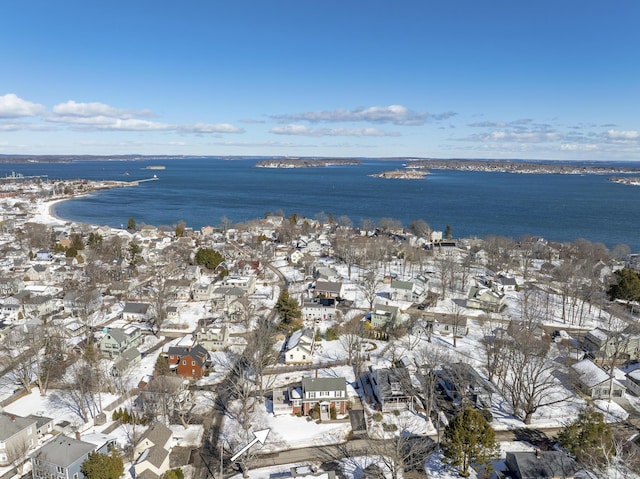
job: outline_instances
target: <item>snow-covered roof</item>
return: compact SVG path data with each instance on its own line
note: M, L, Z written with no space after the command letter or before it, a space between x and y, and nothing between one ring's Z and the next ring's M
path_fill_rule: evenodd
M607 381L610 377L608 373L603 370L590 360L589 359L585 359L573 365L572 368L578 373L580 381L586 386L590 388L594 387ZM613 381L618 385L624 387L614 377Z

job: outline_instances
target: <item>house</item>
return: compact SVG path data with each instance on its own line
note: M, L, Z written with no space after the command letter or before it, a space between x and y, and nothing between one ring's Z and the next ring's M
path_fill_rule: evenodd
M208 301L212 299L214 289L217 287L210 283L197 283L192 286L191 294L194 301Z
M66 294L63 299L63 303L64 311L73 315L78 316L85 313L90 313L99 309L102 297L101 292L97 289L93 289L85 292L71 291Z
M336 282L340 277L338 273L335 269L328 267L324 266L320 266L314 269L314 276L318 281L331 282Z
M518 285L516 279L512 277L503 275L498 275L497 279L493 283L493 289L499 293L516 291L518 289Z
M24 288L24 281L18 278L14 277L5 277L0 279L0 296L3 297L14 295L20 291Z
M51 270L48 264L33 264L24 272L24 276L31 281L48 281L51 276Z
M626 379L625 384L628 390L632 392L635 396L640 396L640 369L636 369L626 374Z
M403 281L395 279L392 279L390 286L391 299L395 301L403 301L415 303L420 303L426 298L426 289L411 281Z
M455 402L459 404L464 401L468 401L476 407L480 409L491 406L493 396L497 394L496 388L487 380L481 376L470 364L461 362L444 366L437 374L440 383L445 393Z
M143 453L147 449L154 446L158 446L169 451L171 448L171 441L173 437L173 432L164 423L157 421L146 430L139 440L135 447L134 454L136 457Z
M429 312L424 313L424 322L417 323L426 329L423 334L428 337L428 333L432 333L444 336L452 335L457 336L465 336L468 332L468 320L467 316L460 314L455 314L435 312Z
M188 381L183 378L171 375L161 375L151 379L148 383L142 390L136 400L136 405L142 408L148 413L156 416L161 415L167 415L176 408L178 408L189 399L189 392L187 388Z
M293 413L301 412L308 416L317 404L320 410L320 419L326 420L330 419L330 412L332 408L339 414L346 414L349 400L347 394L346 379L342 377L319 378L305 377L302 380L302 396L300 406L293 405Z
M22 306L25 314L35 316L42 316L50 314L58 310L59 306L59 300L49 295L42 295L32 296L30 295L24 298Z
M372 313L371 311L371 325L375 328L384 328L388 326L393 326L398 318L400 311L398 307L386 304L375 303Z
M191 299L191 281L188 279L167 279L164 284L164 288L167 300L187 301Z
M91 453L96 452L96 445L91 443L61 435L40 448L31 456L31 460L34 479L82 479L85 477L81 469L83 462L88 458ZM108 451L97 451L106 453Z
M302 302L301 312L303 320L328 320L332 319L336 312L336 301L332 298L312 298L308 299L303 299Z
M223 326L204 325L199 327L195 334L197 344L201 344L207 351L216 351L224 349L228 345L229 335L229 331L227 327L223 325Z
M169 365L173 367L178 375L185 377L203 377L209 364L209 353L202 345L196 344L195 346L187 347L174 346L169 348L167 353Z
M150 318L151 309L149 303L126 302L122 312L122 319L127 321L144 322Z
M53 260L53 254L51 251L47 250L38 250L34 258L35 261L39 261L48 262Z
M505 306L505 298L504 294L496 292L488 288L473 286L469 292L466 305L468 308L477 309L490 312L500 312Z
M507 452L505 463L510 474L515 479L574 479L577 472L581 469L574 460L561 451L542 451L538 450L534 452Z
M595 364L589 359L585 359L571 366L577 377L578 386L583 393L594 399L612 399L624 397L626 387L617 380Z
M384 368L374 369L370 367L369 377L377 407L383 411L387 412L396 409L411 407L414 395L410 375L408 369L404 367L394 368Z
M245 294L251 295L251 294L255 293L256 281L256 276L248 276L230 275L225 277L219 282L218 286L225 288L238 288L243 290Z
M285 346L284 354L285 362L286 364L311 363L315 344L315 333L313 329L308 328L304 328L294 332L289 338Z
M603 328L596 328L587 332L583 339L583 350L591 357L596 360L601 360L617 356L617 362L622 363L640 358L640 335L635 327L630 326L623 331L619 332L609 331Z
M185 270L185 274L184 272L185 277L188 281L192 281L193 280L197 281L201 278L202 274L202 269L200 266L196 265L189 265Z
M0 415L0 467L8 466L14 461L18 460L26 456L27 451L36 446L38 437L37 432L37 420L33 418L26 418L2 412Z
M247 276L249 275L258 276L263 273L263 268L261 262L257 260L252 261L244 260L239 260L237 266L238 274Z
M118 356L125 351L136 347L142 344L144 339L140 328L133 326L131 326L125 329L121 328L105 328L105 335L99 342L100 351L105 355L112 359Z
M325 298L341 298L343 293L342 290L342 282L333 282L329 281L317 280L315 286L315 296Z
M122 376L125 372L130 370L133 366L141 361L142 356L139 350L135 347L131 347L118 355L116 360L115 360L111 370L111 374L116 377Z
M128 295L132 291L133 287L132 283L128 281L115 281L111 283L108 289L108 293L114 296L119 297L124 297Z

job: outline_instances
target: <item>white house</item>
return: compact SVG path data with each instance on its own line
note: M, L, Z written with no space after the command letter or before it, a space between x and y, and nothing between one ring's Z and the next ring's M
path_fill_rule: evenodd
M284 352L286 364L311 363L315 342L315 331L309 328L305 328L294 332L287 341Z
M626 387L613 377L613 378L589 359L585 359L571 366L577 375L579 386L582 392L594 399L612 399L624 397Z

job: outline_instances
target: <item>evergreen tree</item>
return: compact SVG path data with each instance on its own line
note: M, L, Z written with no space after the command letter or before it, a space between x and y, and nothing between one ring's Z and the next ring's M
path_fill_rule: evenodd
M461 477L468 477L471 464L476 464L486 466L490 466L490 458L498 453L498 446L495 440L495 433L480 411L468 408L453 418L444 431L442 445L445 461L451 465L457 467Z
M608 293L611 300L620 299L628 301L636 301L640 300L640 275L631 269L626 268L614 272L614 282L609 286Z
M206 266L205 267L210 270L213 270L219 266L223 262L224 258L219 252L213 249L209 248L200 248L197 252L195 256L195 260L198 265Z
M128 230L132 231L136 229L136 222L134 218L132 217L131 216L128 220L127 225L127 230Z
M452 230L450 225L446 225L445 230L445 238L448 239L452 239Z
M558 438L563 447L573 455L581 462L599 462L603 457L612 455L614 448L612 434L610 425L604 422L604 415L600 412L596 411L592 408L584 408L580 412L575 420L560 431Z
M112 449L109 454L91 453L87 459L82 463L81 470L87 479L118 479L124 472L124 465L123 460L119 453L114 449Z
M169 363L167 357L163 356L164 355L159 355L156 361L155 366L155 376L161 376L170 374L170 368Z
M280 314L283 324L292 325L295 321L301 317L301 310L299 304L295 299L290 297L287 290L282 290L275 306L276 310Z

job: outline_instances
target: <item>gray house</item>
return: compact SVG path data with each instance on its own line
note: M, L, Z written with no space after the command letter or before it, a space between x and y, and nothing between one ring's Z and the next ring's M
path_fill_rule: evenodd
M138 346L143 343L143 336L140 328L132 326L125 329L121 328L106 328L105 335L99 342L100 351L105 355L112 359L118 356L125 351Z
M52 441L46 444L33 454L31 458L34 479L82 479L85 477L81 470L82 464L96 448L94 444L64 436L59 436Z
M5 413L0 413L0 467L8 466L21 455L25 457L27 451L36 445L37 441L37 421L33 418L25 418Z
M574 460L561 451L538 451L534 452L507 452L505 462L511 477L518 479L574 479L580 468Z

